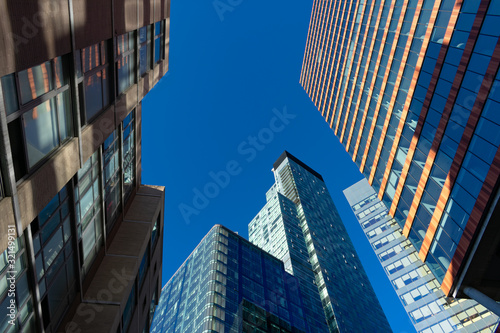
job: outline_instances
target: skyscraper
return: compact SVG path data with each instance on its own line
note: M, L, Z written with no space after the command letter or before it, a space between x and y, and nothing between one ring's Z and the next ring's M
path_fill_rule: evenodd
M493 306L500 300L500 287L499 223L493 223L497 215L500 150L499 85L500 46L499 39L500 5L498 1L452 0L399 1L387 0L363 1L344 1L316 0L313 5L300 82L325 119L397 222L418 252L420 259L428 265L447 296L476 298Z
M395 220L388 215L388 211L384 204L378 199L375 192L365 178L345 190L344 193L382 266L413 324L418 332L491 332L497 324L498 317L473 300L447 298L439 287L439 283L430 270L418 257L418 253L410 241L403 236L402 230Z
M119 0L51 1L9 1L0 4L0 168L0 332L78 332L88 331L111 332L140 332L148 330L152 313L160 292L162 258L164 187L141 185L141 139L142 99L168 70L170 4L168 0L157 0L134 2Z
M390 327L332 200L321 175L289 153L285 151L272 166L276 182L266 194L267 203L255 218L249 223L249 237L250 241L284 262L286 270L298 278L305 308L305 317L312 332L391 332Z
M303 308L297 278L287 273L282 262L221 225L215 225L204 238L163 288L152 325L152 333L187 332L191 333L214 332L236 333L241 332L269 332L300 333L308 332L304 318Z

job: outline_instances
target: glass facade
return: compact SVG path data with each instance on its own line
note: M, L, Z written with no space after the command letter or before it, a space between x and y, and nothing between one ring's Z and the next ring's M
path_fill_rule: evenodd
M305 307L306 319L312 332L347 332L351 331L384 332L390 331L389 325L332 200L320 175L286 151L273 166L276 182L266 194L267 203L256 217L249 223L249 237L250 241L283 261L285 265L286 270L298 278Z
M257 333L272 332L309 332L304 317L304 310L297 279L285 271L283 263L236 234L222 226L216 225L209 232L163 288L151 327L151 333L170 332L184 332L188 333L207 332L253 332Z
M483 306L472 300L462 299L458 300L447 297L439 287L440 283L428 266L421 261L415 248L408 239L403 236L401 228L395 220L388 215L387 208L377 197L375 192L366 180L362 180L343 191L351 207L391 283L417 331L426 333L439 332L493 332L498 322L498 317L490 312Z
M499 123L491 110L496 110L499 80L498 44L500 33L494 26L500 19L499 1L412 0L348 1L335 2L326 0L314 3L300 82L330 126L410 241L420 253L447 294L457 295L457 275L468 256L463 255L474 241L473 236L487 215L483 202L494 198L500 173L493 165L499 153L500 141L497 137ZM330 31L346 32L348 42L336 37L331 41ZM331 8L332 16L327 16L323 8ZM336 74L323 75L329 71L340 72Z

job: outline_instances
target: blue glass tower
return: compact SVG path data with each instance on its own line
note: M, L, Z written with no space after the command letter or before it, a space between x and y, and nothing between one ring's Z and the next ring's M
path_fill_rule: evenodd
M286 270L298 278L305 308L306 320L312 332L391 332L390 327L378 301L330 195L320 174L309 167L289 153L285 151L273 165L273 170L276 182L266 194L267 204L249 224L249 237L250 241L284 261Z
M433 273L425 263L421 261L415 248L408 239L403 236L401 228L394 219L389 216L386 208L366 179L364 179L344 190L344 194L378 258L411 320L416 330L423 333L438 332L448 333L455 332L491 332L498 325L498 317L473 300L448 298L440 288L440 284Z
M173 332L199 333L204 332L234 333L239 332L256 332L309 333L305 322L302 302L297 278L286 272L283 263L223 226L216 225L209 232L163 288L150 331L154 333Z

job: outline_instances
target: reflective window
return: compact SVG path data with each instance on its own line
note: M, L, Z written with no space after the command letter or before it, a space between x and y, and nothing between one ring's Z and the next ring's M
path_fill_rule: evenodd
M165 42L164 34L165 26L165 22L163 19L162 21L156 22L154 26L154 30L155 36L154 35L155 49L155 53L154 57L155 63L157 63L163 59L164 59L165 55L164 56Z
M126 91L129 87L135 83L135 73L136 69L135 52L135 32L132 31L123 35L116 37L115 59L117 59L116 64L116 68L118 84L117 90L119 95Z
M494 37L480 34L477 39L474 49L474 52L480 53L491 57L493 55L493 51L497 42L498 38L499 37Z
M23 105L34 99L48 92L54 88L53 71L52 63L49 61L42 64L22 71L18 73L19 82L19 86L21 90L21 101Z
M119 143L116 129L105 141L103 147L103 166L104 194L106 215L106 229L108 233L114 224L117 215L121 206L121 193L119 159Z
M124 194L127 200L130 194L134 184L135 174L135 132L134 128L135 124L134 117L134 110L123 120L123 132L122 136L123 152L123 159L122 164L123 168L123 172Z
M51 201L31 224L31 228L34 246L36 278L39 286L42 312L43 316L43 325L47 331L55 330L76 294L76 285L74 256L71 223L71 217L69 213L69 206L70 202L66 187L64 187Z
M136 292L135 283L133 283L133 286L127 302L123 312L122 318L123 332L127 332L132 318L132 315L135 309L136 301Z
M145 279L147 269L149 266L149 245L142 259L139 267L138 276L138 280L139 290L143 289L142 288L143 283Z
M109 85L114 81L109 79L109 71L107 45L106 40L99 43L80 50L81 60L83 66L84 78L83 82L85 98L85 111L82 115L83 120L82 121L83 124L90 122L98 113L110 103L109 93L110 89Z
M96 151L87 161L81 169L79 170L75 180L75 190L74 190L76 221L77 227L82 269L83 277L87 273L103 242L103 220L101 206L101 192L100 181L101 177L99 161L99 151Z
M151 25L149 25L139 29L139 43L138 47L139 51L139 68L140 76L143 76L151 67L151 56L152 58L151 49Z
M5 76L1 78L1 82L6 112L7 116L19 109L19 105L16 85L15 74L11 74Z
M73 136L73 124L69 86L68 63L68 56L63 56L14 74L4 76L1 80L7 114L8 127L16 179L19 180L67 139Z

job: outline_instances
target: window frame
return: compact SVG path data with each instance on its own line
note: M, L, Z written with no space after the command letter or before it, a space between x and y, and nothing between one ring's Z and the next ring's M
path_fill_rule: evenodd
M85 164L90 161L90 166L80 178L77 172L74 178L74 203L76 220L75 222L77 233L77 240L79 248L80 262L80 269L83 280L96 258L99 251L104 243L104 236L105 232L104 223L105 220L103 208L102 185L102 171L101 167L99 149L98 149L89 158ZM81 214L81 207L82 197L90 191L92 191L96 180L98 183L98 197L94 199L91 206L83 217L79 217ZM95 242L86 258L84 254L84 235L89 232L92 223L94 223L95 233ZM86 189L83 190L83 196L80 192L80 182L90 176L90 182ZM83 221L86 217L88 220L85 227ZM97 221L100 217L101 222L100 229ZM79 203L79 209L76 208Z
M154 62L153 46L151 46L155 43L151 41L154 33L154 26L150 24L140 28L137 31L138 36L137 41L138 39L137 48L138 60L138 64L137 69L138 67L139 78L143 77L152 69ZM146 68L145 72L141 73L141 60L140 53L142 48L146 48ZM142 42L140 40L141 29L143 29L146 28L146 40Z
M153 62L153 66L161 62L165 59L165 37L164 39L165 33L165 20L161 20L159 21L154 23L153 36L154 41L153 43L154 47ZM156 39L160 39L159 57L157 61L156 59ZM156 33L156 24L157 24L160 23L160 31L157 35Z
M21 136L15 138L21 140L19 150L22 160L18 160L19 166L19 171L15 174L16 181L19 185L29 175L36 170L52 156L56 153L55 152L75 135L75 121L73 113L71 99L70 79L71 75L69 71L70 54L65 54L23 70L26 71L50 62L51 74L48 91L24 103L23 100L19 75L20 71L8 74L2 77L13 75L17 97L17 109L6 116L7 124L16 127L17 133L14 134L9 131L9 136L13 142L11 135ZM28 148L26 133L26 129L23 125L25 115L46 103L50 103L54 99L54 112L55 124L57 136L57 145L30 167ZM62 97L66 91L69 95L69 102L66 106L69 112L66 113L65 110L60 110L57 99ZM67 75L65 84L61 83L58 87L57 80L57 61L61 62L62 76ZM66 128L67 136L63 136L63 125L61 123L61 114L70 116L71 124Z
M130 197L132 190L135 186L136 179L135 175L136 171L135 165L136 157L135 126L136 122L135 113L135 109L133 109L125 118L122 122L121 139L121 147L122 147L120 156L121 156L122 177L123 191L124 203L126 203ZM125 183L125 172L129 165L132 169L132 181L129 185ZM129 151L125 152L124 145L126 139L132 140L132 145L129 149ZM125 138L124 134L126 129L131 128L127 138ZM129 116L131 121L123 128L125 121ZM128 162L124 158L131 156Z
M60 278L61 274L65 274L66 282L64 296L68 306L76 296L78 279L77 268L76 252L73 242L75 236L72 224L74 224L71 206L75 203L70 194L72 187L71 182L62 188L51 201L57 198L57 204L41 227L40 222L40 213L31 223L31 234L33 241L33 253L36 265L37 258L41 258L43 265L43 274L39 278L37 266L34 267L35 280L40 292L40 305L43 311L48 311L48 313L43 315L42 324L45 329L57 328L69 308L64 309L59 306L56 313L52 313L49 303L50 293L51 289L55 286L58 278ZM46 261L45 254L46 247L54 238L60 229L62 232L62 246L50 265L46 270L45 266ZM62 216L57 226L52 230L45 243L42 239L42 232L48 225L53 218L63 210L65 203L68 208L67 215ZM70 234L66 239L65 226L66 219L69 221L69 226ZM69 279L69 269L73 269L73 280ZM42 280L45 287L44 291L40 288ZM36 246L35 239L38 238L39 247ZM61 198L61 192L65 194ZM49 207L50 202L44 209ZM46 280L50 278L50 283Z
M78 61L76 61L78 76L79 93L81 94L81 110L80 115L82 127L96 119L100 114L112 104L113 101L112 94L114 80L113 79L112 66L110 66L110 54L109 50L112 43L108 39L97 43L86 47L76 51ZM101 96L102 108L89 117L87 114L87 106L85 89L86 85L85 82L98 73L101 73L100 79L101 85ZM93 47L99 47L99 65L98 65L85 71L85 64L83 58L83 52L89 49L92 50ZM107 96L105 96L104 82L103 77L105 71L107 74ZM105 103L107 97L107 104Z
M119 96L125 93L131 86L137 82L137 69L138 62L136 58L135 54L137 47L137 30L133 30L125 33L115 37L114 54L114 58L115 74L114 76L116 84L116 96ZM134 64L133 70L128 69L129 71L129 85L122 91L120 91L120 82L119 78L120 72L118 67L121 62L129 56ZM119 48L118 40L124 36L127 36L127 43L128 47L127 50L123 51ZM133 45L129 46L132 40ZM134 75L131 80L130 75ZM127 63L128 67L130 65Z

